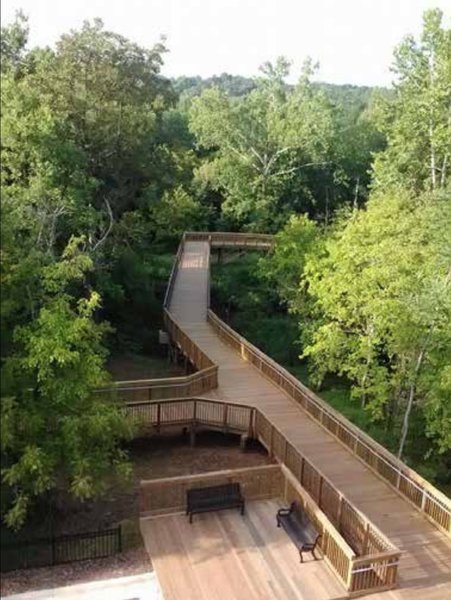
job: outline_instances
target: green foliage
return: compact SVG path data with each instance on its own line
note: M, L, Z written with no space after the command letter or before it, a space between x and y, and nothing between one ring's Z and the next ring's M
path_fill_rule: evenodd
M21 11L17 11L14 22L8 27L1 27L0 47L1 53L1 72L10 71L17 75L23 65L23 59L25 54L25 50L28 40L29 30L27 17Z
M182 99L200 95L206 89L213 87L217 87L231 96L242 96L247 94L253 90L256 86L256 82L253 78L249 78L237 75L233 75L226 73L222 73L221 75L209 77L204 79L199 76L190 77L184 76L176 78L173 82L174 89L182 98Z
M308 180L309 169L315 172L323 172L330 163L334 127L331 109L324 95L314 91L308 80L312 71L310 64L306 64L303 76L294 90L288 92L283 80L288 73L288 63L280 58L276 65L266 64L262 69L264 75L257 83L256 89L240 99L232 98L218 88L206 89L200 97L193 100L190 111L190 125L200 146L212 150L211 161L201 166L200 176L224 195L221 211L236 225L251 229L275 231L291 212L302 208L309 211L313 206L312 190Z
M290 66L286 59L280 57L275 64L266 63L261 69L263 76L255 81L255 88L246 95L237 97L227 93L223 87L208 87L189 103L190 127L202 152L208 156L197 170L197 181L208 189L216 191L221 197L221 212L231 227L258 230L277 231L293 213L305 212L316 219L328 220L338 206L349 201L351 188L355 203L361 203L365 198L371 154L382 145L381 135L375 132L372 120L365 116L362 107L334 106L320 86L310 81L314 68L309 60L305 63L302 75L296 86L288 86L285 82Z
M275 293L271 293L271 289L268 285L265 274L260 267L262 259L259 254L247 253L238 260L221 264L212 263L212 301L215 308L235 329L280 363L290 365L296 363L298 351L296 345L298 332L296 320L279 307L279 299Z
M424 455L449 452L451 425L449 411L449 366L451 358L450 318L451 216L446 174L449 149L450 31L441 28L441 12L425 12L423 36L419 45L411 37L401 45L396 54L396 68L400 77L395 96L386 96L383 113L377 103L371 109L374 118L383 119L388 145L375 161L373 193L365 210L354 209L350 214L344 213L310 245L309 222L291 223L276 238L277 244L265 270L277 285L281 297L302 322L301 339L304 359L309 359L312 383L319 387L330 373L345 377L351 384L351 400L358 400L372 422L383 422L396 439L398 454L414 456L420 446ZM411 445L415 436L429 439L428 444ZM436 190L435 194L421 192L428 189Z
M450 149L450 32L442 27L440 11L427 12L421 42L408 38L398 49L395 67L399 77L394 92L310 82L315 67L308 61L296 86L285 83L291 66L285 58L262 65L260 78L251 79L224 74L209 79L183 78L171 82L160 74L166 49L163 42L147 50L104 28L99 19L61 37L54 48L27 50L28 22L20 12L12 25L2 29L2 186L1 317L3 478L10 498L5 517L13 528L21 525L35 500L61 487L84 499L103 491L110 475L128 471L120 443L131 433L116 405L92 391L105 382L106 347L143 353L155 350L161 319L161 302L177 242L184 230L209 229L256 230L276 232L276 246L268 258L251 255L231 266L216 266L214 297L234 326L279 361L296 368L301 348L311 367L311 379L379 435L400 439L400 450L416 461L427 454L429 445L444 455L450 445L449 243L451 234L447 177ZM365 211L374 151L373 194ZM328 385L338 373L345 387Z
M35 319L15 330L15 350L5 361L2 378L4 396L1 407L2 425L2 453L3 459L2 478L12 491L13 500L5 515L5 521L10 527L18 528L23 524L33 498L64 485L76 497L84 499L89 498L105 490L106 476L113 474L125 476L130 470L119 442L130 435L130 429L119 409L111 400L92 391L108 381L104 366L106 354L102 341L108 325L95 323L94 316L100 304L100 296L94 291L88 289L85 297L72 295L79 286L85 284L86 273L92 268L92 260L78 249L82 240L72 239L60 260L42 268L42 291L41 306Z
M175 243L180 239L185 231L193 231L200 227L202 229L206 228L208 214L205 208L180 186L169 192L165 192L161 200L152 207L152 217L156 234L156 242L163 242L171 241Z
M351 397L359 400L373 420L384 420L395 425L414 407L424 416L427 432L441 453L448 450L450 429L448 394L448 370L451 348L450 264L451 215L448 195L415 199L409 194L399 192L373 196L366 209L341 218L327 234L317 235L314 224L305 219L292 221L276 239L276 246L264 269L278 286L279 295L302 320L303 357L309 359L312 383L319 387L328 373L335 373L351 381Z
M398 47L395 54L394 72L397 76L394 95L388 100L382 101L379 106L379 126L388 138L388 149L376 159L374 167L374 186L385 188L400 185L417 193L427 190L445 188L449 179L448 175L451 150L451 121L450 117L451 95L451 30L442 26L443 15L439 9L424 12L422 36L418 42L410 35Z
M123 328L115 334L118 342L128 336L131 327L141 332L142 322L158 331L161 293L171 266L157 256L162 244L153 248L157 234L152 216L153 206L173 190L189 181L194 157L175 137L168 113L174 97L168 81L158 75L165 47L160 44L148 51L105 29L99 20L61 38L54 49L25 51L27 32L23 18L2 33L2 193L2 334L4 446L2 450L3 476L11 500L5 511L8 525L20 527L35 499L60 486L85 499L103 491L111 475L125 473L129 467L119 445L131 433L118 406L92 391L105 382L106 333L111 344L112 330L102 318L109 317ZM142 334L137 343L149 343Z
M299 283L305 267L305 261L308 254L314 252L313 248L320 246L322 235L319 226L305 215L301 216L292 216L286 226L275 237L275 244L269 256L261 260L259 266L261 274L266 278L271 285L275 285L281 299L289 305L296 299L299 291Z

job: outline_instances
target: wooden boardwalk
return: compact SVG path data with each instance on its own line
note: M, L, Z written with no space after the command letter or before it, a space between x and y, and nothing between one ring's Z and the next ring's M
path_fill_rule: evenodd
M376 525L380 528L403 553L398 578L400 589L382 594L385 598L398 598L451 599L451 541L353 455L333 437L305 413L301 407L268 380L251 365L241 359L235 351L221 341L213 329L206 321L209 278L209 242L186 241L175 281L169 310L191 339L219 366L219 387L206 395L209 397L256 406L304 455Z
M275 515L280 505L274 500L247 502L245 517L241 517L237 509L195 516L191 526L185 515L180 514L143 519L140 526L166 600L260 600L264 599L303 600L336 600L346 597L346 591L325 563L307 556L301 570L297 550L283 530L276 527Z

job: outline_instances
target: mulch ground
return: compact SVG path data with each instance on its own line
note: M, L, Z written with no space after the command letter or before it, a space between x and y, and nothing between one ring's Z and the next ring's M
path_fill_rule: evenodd
M33 590L49 589L79 583L85 583L98 580L135 575L147 572L152 569L149 557L143 546L107 558L83 561L43 568L22 570L2 574L1 583L1 597Z
M226 436L218 432L204 432L197 435L195 448L190 447L188 438L179 432L157 437L134 440L129 449L133 467L133 481L127 488L111 490L102 500L82 504L66 499L61 508L52 510L54 535L84 532L107 528L122 523L125 548L130 547L122 553L108 558L35 569L15 571L2 575L0 591L2 596L31 590L35 590L116 577L138 574L151 570L151 563L138 532L139 509L138 504L139 480L192 474L218 470L265 465L271 463L264 449L257 443L251 443L245 453L240 450L238 436ZM34 524L31 531L23 532L31 538L49 533L43 530L45 519L41 516Z

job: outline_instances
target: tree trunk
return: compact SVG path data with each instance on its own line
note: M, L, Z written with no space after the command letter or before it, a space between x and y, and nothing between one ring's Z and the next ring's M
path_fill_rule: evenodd
M398 458L401 458L404 448L409 426L409 420L415 397L416 387L418 375L421 369L426 351L435 326L434 321L429 325L429 330L419 353L416 364L415 369L409 390L409 397L407 406L403 421L400 444L398 451ZM451 280L451 266L448 270L444 283L444 287L446 290Z
M404 416L400 442L398 452L398 458L401 459L405 444L408 432L409 426L409 420L415 397L416 385L417 377L422 365L423 360L425 352L426 342L420 352L418 356L413 377L410 385L409 392L407 407ZM429 339L429 334L427 339Z
M430 148L430 163L431 177L432 189L435 190L436 188L436 162L435 149L432 138L433 134L432 119L429 126Z

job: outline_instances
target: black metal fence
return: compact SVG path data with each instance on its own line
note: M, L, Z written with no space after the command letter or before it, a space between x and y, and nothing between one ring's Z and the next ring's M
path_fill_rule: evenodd
M122 551L122 541L121 526L100 531L31 540L1 545L1 573L13 570L49 566L77 561L107 557Z

